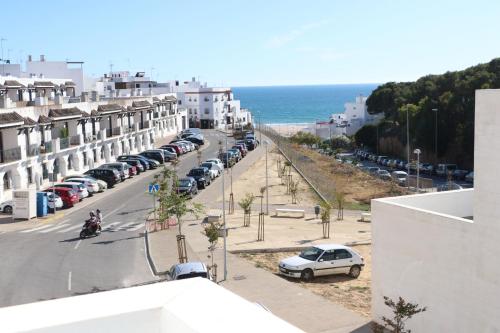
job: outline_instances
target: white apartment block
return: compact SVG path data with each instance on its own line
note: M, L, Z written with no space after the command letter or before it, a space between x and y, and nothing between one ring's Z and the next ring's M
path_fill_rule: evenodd
M226 128L232 128L238 126L244 126L252 122L252 116L249 110L241 108L239 100L235 100L231 89L227 87L210 87L197 81L193 77L192 81L179 85L171 85L172 89L176 92L179 100L179 107L186 109L189 120L189 126L193 127L222 129Z
M54 173L57 180L73 173L81 173L89 169L114 160L120 154L136 153L153 147L154 142L159 138L175 134L188 126L186 112L177 108L177 99L174 94L104 98L96 95L91 99L85 91L78 99L75 90L75 84L66 78L58 79L44 78L42 82L37 78L0 77L0 202L11 199L13 190L18 189L34 188L38 190L50 186L49 175Z
M497 262L500 251L500 179L495 176L500 160L496 152L500 150L500 119L497 115L500 107L500 90L477 90L476 95L475 116L474 189L434 193L372 200L372 254L373 258L372 277L372 307L373 319L379 321L382 316L390 316L389 309L384 305L383 295L395 299L399 297L428 308L426 312L420 313L407 322L407 327L416 332L500 332L500 268Z
M359 129L366 125L371 124L376 124L383 118L383 114L372 115L368 113L366 103L368 97L360 95L356 97L354 102L348 102L344 104L344 117L346 128L346 135L350 136L355 134Z

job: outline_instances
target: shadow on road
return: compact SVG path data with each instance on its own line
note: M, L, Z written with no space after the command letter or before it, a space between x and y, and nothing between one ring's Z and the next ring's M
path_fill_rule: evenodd
M94 242L91 244L102 245L107 245L112 244L116 242L122 241L135 239L143 237L142 234L139 235L131 237L124 238L112 240L104 241Z
M133 210L128 211L124 211L116 214L119 215L126 215L142 211L149 210L151 209L149 208L142 208Z
M67 242L69 243L74 242L80 240L80 237L74 237L74 238L62 240L58 242L64 243L62 242Z

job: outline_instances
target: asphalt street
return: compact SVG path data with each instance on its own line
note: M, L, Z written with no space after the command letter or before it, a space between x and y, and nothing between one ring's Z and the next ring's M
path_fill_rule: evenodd
M8 306L100 291L133 286L157 280L150 269L145 252L144 227L145 216L152 210L153 202L147 191L148 185L157 171L149 171L95 196L96 200L84 207L79 208L87 199L72 209L66 211L64 217L56 222L32 228L0 234L0 251L1 255L0 274L0 306ZM90 210L99 209L103 212L102 232L100 236L83 240L79 240L79 232ZM215 131L204 131L205 136L209 144L202 154L202 160L217 156L218 141L224 138L225 134ZM182 157L177 169L180 176L184 176L197 162L196 153L192 152Z

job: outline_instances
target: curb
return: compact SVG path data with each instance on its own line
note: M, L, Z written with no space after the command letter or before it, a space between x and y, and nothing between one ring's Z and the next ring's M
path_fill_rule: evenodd
M232 254L245 254L262 253L266 253L289 252L293 252L300 251L307 248L311 247L311 245L307 246L286 247L274 248L251 249L249 249L227 251ZM365 241L359 242L353 241L355 242L348 242L343 244L343 245L347 246L368 245L372 245L371 241Z
M149 233L146 227L145 236L145 241L146 255L148 262L149 265L154 275L159 277L164 276L168 273L167 271L163 271L159 272L156 267L156 264L155 264L150 252L149 239Z

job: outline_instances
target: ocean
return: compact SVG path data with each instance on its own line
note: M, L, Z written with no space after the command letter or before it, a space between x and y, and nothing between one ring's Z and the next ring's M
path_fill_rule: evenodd
M313 123L317 120L328 120L332 114L344 112L344 103L354 101L355 97L361 94L367 97L379 84L344 84L340 85L324 85L290 86L246 87L233 87L234 98L241 100L241 107L250 109L253 115L255 121L270 124Z

